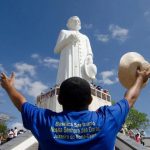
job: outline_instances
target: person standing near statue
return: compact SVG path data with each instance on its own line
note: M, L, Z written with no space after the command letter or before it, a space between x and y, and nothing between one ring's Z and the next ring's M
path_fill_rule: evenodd
M79 17L75 16L74 16L70 18L69 19L67 25L67 26L69 30L61 30L54 50L56 54L57 53L60 53L60 59L58 71L57 75L57 79L56 83L59 84L61 84L65 79L76 76L79 77L86 79L88 81L92 81L90 80L95 79L95 77L97 70L96 66L93 63L93 55L91 47L90 42L87 36L79 32L79 31L81 28L81 23Z
M150 77L150 70L142 70L137 69L136 74L136 80L134 84L125 94L123 99L119 101L114 105L110 106L104 106L97 109L97 111L89 111L88 106L92 101L91 91L90 84L85 80L81 78L77 77L73 77L66 80L61 84L59 93L58 98L59 103L63 106L63 112L57 113L47 109L38 108L38 107L27 102L25 97L18 91L14 87L15 76L14 72L10 77L7 77L5 73L1 73L0 76L1 86L5 89L9 96L12 101L16 107L21 113L24 127L30 130L35 137L39 141L40 150L50 150L48 149L57 150L107 150L114 150L115 143L117 134L120 130L125 121L130 108L134 105L142 89L143 85Z

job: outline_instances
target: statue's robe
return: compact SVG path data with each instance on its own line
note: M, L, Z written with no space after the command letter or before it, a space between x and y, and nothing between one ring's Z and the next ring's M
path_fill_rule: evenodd
M65 79L76 76L79 77L86 79L86 76L84 72L84 66L85 60L88 55L92 55L90 56L93 57L93 55L89 40L87 36L83 34L82 35L79 31L65 30L61 30L54 50L56 53L60 53L60 58L58 70L57 76L57 80L56 82L57 84L61 84ZM78 42L71 42L68 37L73 33L76 34L79 40Z

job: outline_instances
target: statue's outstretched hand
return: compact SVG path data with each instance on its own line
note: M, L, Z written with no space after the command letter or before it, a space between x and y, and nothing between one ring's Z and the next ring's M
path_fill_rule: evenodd
M1 73L0 76L0 80L1 86L5 89L10 88L8 87L13 86L15 78L15 73L13 72L10 77L6 77L8 76L4 73Z

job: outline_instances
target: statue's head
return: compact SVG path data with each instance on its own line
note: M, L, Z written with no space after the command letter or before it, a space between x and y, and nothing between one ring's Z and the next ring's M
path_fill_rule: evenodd
M72 16L74 17L70 17L68 20L67 25L68 29L78 31L81 29L81 22L78 16Z

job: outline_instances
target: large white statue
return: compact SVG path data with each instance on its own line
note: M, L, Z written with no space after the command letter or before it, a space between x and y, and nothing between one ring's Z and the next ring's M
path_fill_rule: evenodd
M60 34L57 41L54 51L57 53L60 53L60 59L58 71L57 75L57 79L56 83L59 84L60 84L66 79L70 77L76 76L81 77L89 81L90 81L95 78L96 72L97 74L97 69L95 65L93 63L93 55L89 40L87 36L83 34L82 35L79 31L81 28L81 24L80 19L76 16L72 16L74 17L69 18L67 25L67 26L69 30L61 30Z

